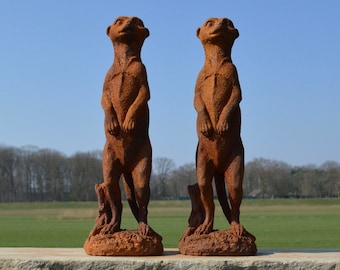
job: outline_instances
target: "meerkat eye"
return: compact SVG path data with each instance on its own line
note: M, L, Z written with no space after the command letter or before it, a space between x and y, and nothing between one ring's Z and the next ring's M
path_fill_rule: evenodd
M212 20L208 20L207 22L206 20L205 26L210 27L213 25L213 21Z
M122 20L121 19L117 19L114 23L114 25L121 25L122 24Z

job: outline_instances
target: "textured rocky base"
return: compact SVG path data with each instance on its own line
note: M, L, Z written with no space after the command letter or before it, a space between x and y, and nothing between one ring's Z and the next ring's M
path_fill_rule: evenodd
M200 235L192 234L188 236L184 236L180 241L178 246L180 253L185 255L200 256L251 256L256 254L257 248L255 242L256 238L251 234L244 230L241 236L234 235L230 230L218 230L212 232L208 234L204 234Z
M88 255L103 256L152 256L161 255L163 252L162 238L157 233L152 232L146 236L141 235L137 230L123 230L125 231L116 232L112 234L98 234L93 236L89 236L84 245L84 250Z

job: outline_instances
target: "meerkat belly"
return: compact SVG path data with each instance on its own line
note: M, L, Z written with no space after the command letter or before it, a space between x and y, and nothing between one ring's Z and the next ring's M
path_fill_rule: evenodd
M235 146L236 146L234 141L228 140L228 138L223 137L215 138L214 140L210 140L204 136L200 136L199 144L199 148L201 148L201 149L200 153L213 163L216 168L220 168L220 167L225 165L226 164L229 157Z
M145 153L151 153L151 144L149 140L149 138L141 137L130 136L126 136L123 140L123 146L121 156L122 163L128 168L133 167L135 163L135 161L137 161L141 159Z
M229 79L222 74L213 74L205 79L202 84L201 89L201 95L211 121L214 127L216 126L217 122L222 111L227 102L230 97L231 91L231 84Z
M134 166L138 160L142 158L147 157L150 152L151 154L151 145L150 141L148 137L141 137L131 136L127 134L123 136L118 136L116 137L112 136L108 138L109 144L111 145L111 149L114 153L115 159L119 160L120 164L125 164L123 168L130 168Z

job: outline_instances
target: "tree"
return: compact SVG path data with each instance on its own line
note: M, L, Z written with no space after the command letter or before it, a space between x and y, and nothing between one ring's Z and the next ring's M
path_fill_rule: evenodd
M260 194L262 198L273 197L284 197L293 196L296 192L296 185L293 180L291 176L291 166L286 163L279 161L265 159L261 158L262 159L256 159L246 164L245 170L244 183L244 193L247 197L247 194L252 194L256 195Z
M166 187L171 197L176 199L181 198L189 198L188 191L188 185L190 185L196 183L196 168L194 163L187 163L177 169L173 170L173 172L167 183Z
M37 147L31 146L25 146L20 149L21 160L21 164L22 180L24 184L23 187L23 191L25 195L24 200L27 201L36 201L37 199L38 186L37 177L37 170L36 172L37 162L36 157L39 150Z
M323 196L330 197L340 197L340 164L336 162L332 161L328 161L321 165L321 169L325 171L325 177L323 181L324 188L324 192Z
M258 194L260 194L262 198L264 198L270 196L269 184L270 180L267 171L270 165L270 161L262 158L260 159L256 159L248 163L245 168L244 187L248 192L252 192L256 190L259 190ZM250 188L256 188L251 190ZM244 192L245 195L248 194ZM248 170L249 167L249 172Z
M66 174L67 170L66 165L66 157L60 152L48 149L40 149L36 154L36 161L35 163L37 175L37 183L39 196L38 199L44 201L62 201L64 198L64 189L66 181Z
M323 197L324 191L323 185L325 177L325 171L322 170L314 165L304 166L294 167L291 174L293 178L296 183L299 196L303 198L314 197Z
M2 147L0 150L0 202L14 202L20 200L20 193L22 184L18 169L20 164L19 160L18 149L13 147Z
M68 184L68 188L70 192L70 198L73 200L81 201L96 200L96 196L94 188L96 184L103 182L102 168L101 157L101 152L97 151L92 151L94 152L77 153L68 160L70 168L70 179Z
M166 182L170 177L171 174L175 167L175 163L170 159L162 157L161 157L154 159L153 174L151 180L151 196L155 199L163 199L168 197L169 193L166 188Z
M261 177L256 160L249 162L245 165L245 169L243 183L243 192L244 196L249 197L256 197L259 195L263 195L263 188L261 184Z

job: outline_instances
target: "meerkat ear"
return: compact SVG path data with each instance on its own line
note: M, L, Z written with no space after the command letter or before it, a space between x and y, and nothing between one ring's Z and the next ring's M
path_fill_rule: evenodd
M106 32L106 33L109 37L109 34L111 26L108 26Z
M199 38L200 29L199 27L196 31L196 36Z

